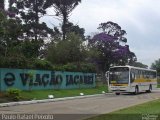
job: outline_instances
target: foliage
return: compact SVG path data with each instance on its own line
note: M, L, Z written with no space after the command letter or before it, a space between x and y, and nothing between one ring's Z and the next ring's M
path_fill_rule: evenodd
M136 60L135 54L132 52L130 50L128 45L124 45L121 43L126 43L127 41L125 37L123 37L126 33L125 31L121 29L121 28L118 24L111 22L106 22L108 23L104 23L100 24L99 30L100 28L104 31L101 33L99 33L92 37L94 38L90 39L89 40L89 45L92 50L94 50L98 51L96 55L97 56L92 56L92 62L95 62L101 71L105 72L110 66L111 65L123 65L128 64Z
M21 53L27 58L37 58L37 56L40 56L40 48L43 43L43 40L39 40L38 42L34 40L24 40L26 41L22 41L19 47L21 49Z
M53 65L48 61L46 60L34 59L33 64L33 68L35 69L39 69L52 70L53 69Z
M126 31L122 29L121 28L118 24L110 21L107 21L109 22L99 24L98 30L99 28L101 30L108 35L113 36L119 41L125 42L126 44L127 40L124 36L125 34L126 36Z
M70 22L66 24L66 33L69 33L67 34L71 33L75 33L75 34L80 36L82 39L83 40L85 40L85 34L84 36L85 31L84 28L80 28L78 25L74 25L74 24Z
M83 45L81 37L80 37L74 33L69 33L71 34L68 34L65 41L62 41L56 40L60 42L56 43L58 42L51 42L49 46L48 47L48 51L47 60L51 62L53 64L65 64L73 62L79 62L85 60L86 56L86 54L85 47Z
M1 53L0 51L0 56L4 56L6 57L10 55L8 54L12 55L10 53L14 51L14 53L17 48L17 50L20 49L16 46L19 46L21 42L18 38L18 37L21 33L21 27L18 21L14 19L7 19L7 16L5 14L1 13L0 14L0 47Z
M96 68L94 64L90 63L82 63L80 67L79 68L80 70L78 71L87 72L96 72Z
M22 33L20 37L24 42L25 43L21 45L23 45L22 48L24 47L25 48L21 50L26 54L25 56L29 57L33 52L33 56L31 55L33 57L35 58L39 56L41 52L40 52L42 47L43 47L45 38L46 39L50 39L48 38L53 35L53 30L48 27L47 26L45 22L40 23L40 18L44 16L46 14L46 10L44 8L45 1L43 0L25 0L21 1L21 0L19 1L15 1L16 6L17 10L17 14L20 16L19 19L24 22L23 23L21 29L22 27ZM29 54L26 53L28 52Z
M69 16L71 13L75 8L81 1L82 0L47 0L44 6L44 8L47 8L53 6L51 7L55 7L54 8L56 15L57 16L61 19L62 19L62 25L61 30L62 28L62 36L64 41L66 37L66 31L67 31L66 29L69 17Z
M3 68L23 68L27 67L27 62L24 56L18 55L19 56L15 55L17 56L2 57L0 57L0 67Z
M157 60L156 59L154 63L152 63L151 68L152 69L157 70L157 73L159 77L160 75L160 59Z
M63 71L78 72L84 72L95 73L96 72L95 65L90 63L67 63L69 64L61 65L55 65L53 68L54 70L59 71Z
M0 49L1 53L0 51L0 56L4 55L5 53L5 49L4 40L5 26L6 17L5 16L1 11L0 14Z
M127 40L124 36L126 35L126 31L122 29L117 23L110 22L102 23L99 25L98 29L102 30L103 32L96 35L88 41L89 45L87 46L86 38L84 34L85 30L77 25L75 25L69 21L69 17L72 12L82 0L9 0L9 9L5 12L0 12L0 67L18 68L41 69L53 70L90 72L95 71L95 67L99 66L99 70L104 72L108 69L110 65L122 65L134 63L136 61L136 57L134 53L130 51L129 47L130 46L126 45ZM45 22L40 22L40 18L47 14L46 11L49 7L53 7L55 11L56 15L62 21L61 28L61 32L55 25L54 30L48 27ZM4 1L0 2L4 5ZM3 5L1 9L3 9Z
M9 88L8 90L7 88L6 94L7 98L8 98L14 101L19 101L21 98L20 93L21 95L21 90L20 90L16 88Z
M0 3L0 10L4 10L4 0L1 0Z
M132 62L134 63L130 63L129 65L137 67L146 68L148 68L148 66L140 62Z

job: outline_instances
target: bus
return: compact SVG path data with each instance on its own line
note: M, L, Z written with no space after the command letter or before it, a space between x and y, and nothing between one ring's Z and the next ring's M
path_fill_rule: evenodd
M115 93L117 95L124 92L127 93L131 93L138 94L140 92L145 92L143 91L150 92L157 87L157 74L156 70L154 70L142 68L130 66L113 66L115 67L110 67L107 77L108 77L108 85L109 91L111 91Z

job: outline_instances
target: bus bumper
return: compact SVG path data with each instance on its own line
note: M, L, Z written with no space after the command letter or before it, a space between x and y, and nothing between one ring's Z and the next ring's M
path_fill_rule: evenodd
M110 91L117 93L125 93L134 92L135 91L135 87L125 86L110 86L109 88L109 92Z

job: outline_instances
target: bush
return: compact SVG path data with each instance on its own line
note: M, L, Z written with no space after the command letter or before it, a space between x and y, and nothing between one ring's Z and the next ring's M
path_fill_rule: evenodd
M90 73L95 72L96 72L96 68L94 64L88 63L82 63L81 66L81 71L84 72L92 72Z
M20 57L15 56L15 57L13 56L11 57L0 57L0 67L3 68L13 68L28 69L40 69L49 70L53 70L53 66L50 62L46 60L34 59L35 58L28 59L23 56L18 56Z
M62 66L64 65L54 65L53 70L56 71L65 71L64 67Z
M24 56L17 56L19 57L15 56L11 56L13 57L0 57L0 67L7 68L24 68L27 63L27 62Z
M49 61L45 60L44 60L33 58L28 59L23 57L23 56L19 57L0 57L0 67L3 68L12 68L29 69L38 69L47 70L62 71L79 72L96 72L96 69L94 64L90 63L77 62L64 64L62 65L55 65L53 66Z
M11 88L7 89L6 93L6 97L10 99L11 100L15 101L19 101L21 98L20 93L21 95L21 90L20 90L16 88Z
M33 68L36 69L41 69L48 70L52 70L53 68L53 66L49 61L45 60L35 59L33 63L31 64L33 64Z
M57 65L52 68L56 71L63 71L78 72L92 72L90 73L95 72L96 72L96 69L94 64L88 63L69 63L65 65Z
M65 65L63 65L64 70L66 71L70 71L74 72L79 71L78 68L79 67L75 64L73 63L69 63Z

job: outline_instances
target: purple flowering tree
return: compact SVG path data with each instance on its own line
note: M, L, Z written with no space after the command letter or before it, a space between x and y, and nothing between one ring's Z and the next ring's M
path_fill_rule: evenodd
M95 53L99 53L94 55L96 56L92 56L91 61L92 59L92 62L96 63L96 64L101 72L105 73L109 68L112 65L124 65L129 64L134 61L136 61L136 57L134 53L130 51L129 47L130 46L126 45L127 39L123 36L126 34L125 30L122 30L120 26L117 24L112 22L109 22L105 23L101 23L98 28L99 30L100 28L103 32L97 34L92 37L94 38L89 39L89 43L90 49L95 51Z

